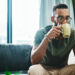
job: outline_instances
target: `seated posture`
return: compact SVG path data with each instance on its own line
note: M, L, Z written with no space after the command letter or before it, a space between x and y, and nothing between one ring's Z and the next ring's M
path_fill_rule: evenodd
M71 51L73 49L74 54L75 52L75 30L71 28L70 22L71 18L69 13L68 6L65 4L59 4L55 6L54 5L53 12L53 16L51 18L52 23L53 21L53 25L49 25L37 31L34 42L34 46L31 53L31 62L33 65L29 68L28 73L30 75L75 75L75 64L69 65L68 65L67 61L68 63L68 58Z

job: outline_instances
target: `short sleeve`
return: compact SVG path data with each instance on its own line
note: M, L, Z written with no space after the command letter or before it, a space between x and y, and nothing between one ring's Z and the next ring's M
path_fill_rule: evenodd
M43 39L45 34L43 28L42 30L38 30L34 38L34 46L38 46L41 42Z

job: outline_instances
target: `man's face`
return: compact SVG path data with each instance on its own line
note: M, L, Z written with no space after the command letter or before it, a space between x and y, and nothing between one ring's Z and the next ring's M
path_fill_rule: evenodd
M56 11L54 15L54 20L57 24L61 25L65 23L69 23L70 18L71 19L69 14L69 10L64 8L65 9L60 8L62 9L56 9Z

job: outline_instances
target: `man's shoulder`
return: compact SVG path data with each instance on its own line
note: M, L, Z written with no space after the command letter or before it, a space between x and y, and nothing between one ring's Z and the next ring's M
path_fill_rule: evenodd
M48 25L44 27L43 27L38 30L39 34L40 32L47 33L52 27L52 25Z
M51 29L52 25L48 25L48 26L43 27L38 30L37 31L35 36L38 37L44 37L45 34Z
M52 25L49 25L44 28L47 32L52 28Z
M48 29L49 31L52 26L48 25L48 26L40 28L36 33L35 37L33 38L35 38L34 41L34 45L37 46L39 45L44 37L44 36L48 31Z

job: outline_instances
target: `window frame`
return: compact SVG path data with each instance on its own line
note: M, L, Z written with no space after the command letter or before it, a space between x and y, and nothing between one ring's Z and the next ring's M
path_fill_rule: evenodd
M7 0L7 43L12 43L12 0Z

